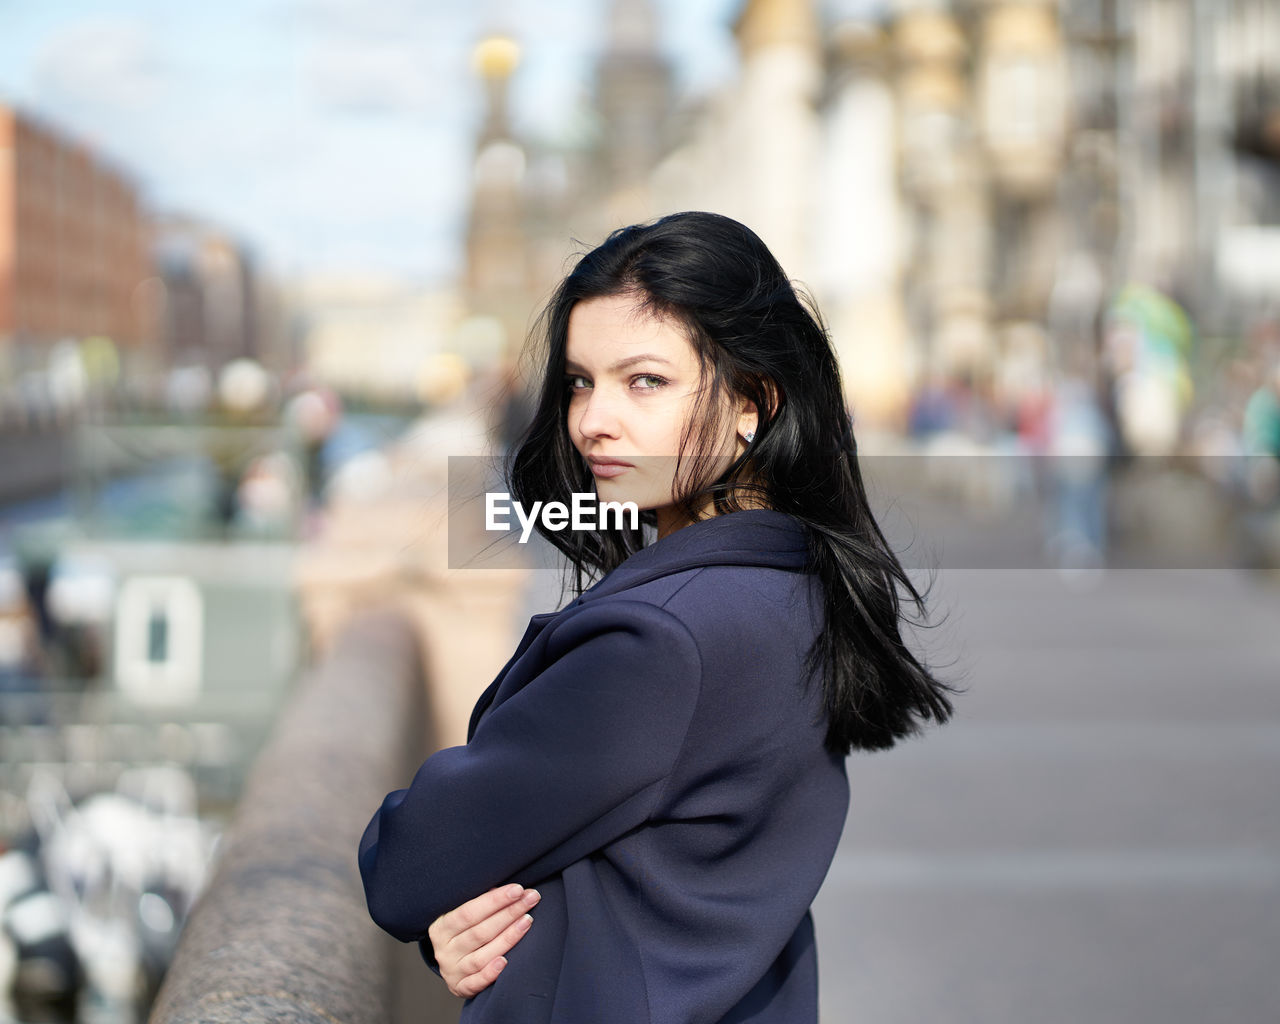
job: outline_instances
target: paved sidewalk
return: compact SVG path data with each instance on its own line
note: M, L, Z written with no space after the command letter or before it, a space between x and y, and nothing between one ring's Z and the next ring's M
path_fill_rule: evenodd
M852 802L843 840L816 906L824 1024L1028 1024L1273 1024L1280 1019L1280 788L1280 588L1262 576L1231 570L1112 570L1085 584L1048 570L966 568L939 574L936 606L951 617L928 641L968 683L953 723L890 751L850 758ZM950 541L958 564L981 566L980 552L1007 527L995 524L956 530Z

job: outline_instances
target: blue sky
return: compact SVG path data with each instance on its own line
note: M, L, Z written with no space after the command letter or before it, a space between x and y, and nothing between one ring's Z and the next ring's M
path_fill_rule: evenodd
M605 0L224 0L192 4L170 0L0 0L0 98L97 147L139 183L149 206L203 215L237 233L276 273L364 268L444 282L454 274L465 211L470 152L482 99L469 64L472 45L486 32L501 29L520 40L524 57L515 82L514 115L522 131L546 138L572 133L605 28ZM664 44L684 91L702 92L736 72L729 24L741 0L657 0Z

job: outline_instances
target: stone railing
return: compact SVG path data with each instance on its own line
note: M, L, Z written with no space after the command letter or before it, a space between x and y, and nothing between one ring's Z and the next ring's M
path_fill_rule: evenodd
M371 1024L410 1019L421 1024L456 1021L460 1005L421 961L416 945L401 944L380 931L368 917L356 857L359 836L386 792L404 785L436 741L424 686L420 635L405 617L390 611L361 615L343 628L318 665L301 679L254 768L220 851L210 884L191 914L151 1014L150 1024L185 1024L239 1021Z

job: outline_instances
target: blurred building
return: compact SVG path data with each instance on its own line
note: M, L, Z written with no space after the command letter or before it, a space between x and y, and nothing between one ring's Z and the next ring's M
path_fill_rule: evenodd
M464 291L469 307L479 315L495 318L505 335L516 333L528 312L530 294L533 288L526 222L529 212L525 196L527 161L525 147L514 137L509 116L510 80L519 63L519 48L514 40L496 36L482 41L473 54L473 66L485 85L487 102L485 120L477 137L472 170L472 193L466 240L467 253Z
M149 310L155 321L161 363L164 367L199 366L213 372L235 359L250 358L282 374L292 369L296 359L289 347L279 296L262 274L249 247L221 227L193 216L169 213L155 217L150 237L156 276L148 285Z
M537 310L578 252L598 243L614 228L677 210L705 209L736 217L758 232L792 277L812 290L830 324L845 367L857 367L846 383L872 417L897 413L905 403L911 364L901 292L905 253L895 166L894 98L883 30L827 32L812 0L753 0L741 6L732 26L742 66L739 78L706 97L678 97L670 62L661 50L658 8L651 0L612 0L602 21L601 49L592 82L593 126L582 146L553 153L528 140L515 139L506 113L515 65L477 61L489 91L490 114L478 142L468 246L468 299L474 308L503 313L508 352L518 350ZM508 172L499 188L496 166Z
M649 218L658 198L652 179L654 170L673 142L673 68L660 49L660 26L654 0L616 0L609 7L602 50L595 63L593 90L596 124L592 148L582 164L588 173L587 192L577 192L579 204L593 210L598 219L590 237L600 237L614 228Z
M458 294L452 290L425 290L397 278L369 275L315 275L297 280L289 302L296 315L306 378L353 398L379 402L410 403L432 399L459 373L458 361L477 365L492 362L499 356L503 336L478 315L468 319Z
M482 41L474 52L474 66L486 90L486 116L477 137L466 247L465 295L469 309L478 316L492 319L503 334L502 350L509 354L519 351L537 310L566 271L573 253L595 244L613 228L650 217L657 201L651 175L671 144L674 95L670 62L659 52L659 20L652 0L614 0L608 11L592 81L593 108L575 142L553 145L540 140L517 137L509 117L510 96L519 62L519 49L515 41L498 35Z
M913 369L903 298L908 239L896 157L897 119L890 38L880 24L848 19L829 24L811 0L752 0L741 5L732 26L739 55L739 76L701 100L685 119L682 135L657 168L658 198L661 210L705 209L735 217L753 228L769 246L790 276L813 294L831 330L844 374L847 397L863 419L886 420L902 414Z
M146 223L134 182L91 150L22 112L0 105L0 384L24 374L45 374L52 349L61 341L104 337L126 364L149 344L149 322L139 288L150 274L146 242Z
M1280 0L959 0L949 3L898 1L888 22L898 48L894 81L900 112L900 176L918 247L906 285L915 335L932 363L982 365L1004 356L1005 337L1025 323L1046 324L1060 345L1095 346L1098 318L1126 285L1136 281L1178 301L1204 333L1234 333L1275 303L1280 285ZM956 298L968 322L957 324Z
M921 365L971 378L989 372L1001 355L1001 337L1009 326L1043 317L1058 271L1060 220L1058 188L1066 126L1066 68L1054 0L937 5L898 3L888 25L893 49L891 80L897 100L898 170L910 243L903 284L912 335Z
M613 0L607 7L593 92L597 128L582 149L548 154L514 137L506 112L516 64L489 65L490 117L479 144L469 253L473 296L491 310L504 304L511 348L567 264L569 237L595 245L614 227L682 209L706 209L734 216L758 231L792 277L812 291L832 330L852 404L865 419L899 424L910 394L928 373L987 383L1004 362L1051 359L1065 347L1091 359L1102 316L1128 283L1139 282L1175 300L1203 330L1231 332L1272 307L1280 293L1280 8L1278 0L894 0L873 17L842 14L818 0L742 0L731 25L739 56L737 76L707 96L674 97L653 0ZM537 161L558 174L531 175Z

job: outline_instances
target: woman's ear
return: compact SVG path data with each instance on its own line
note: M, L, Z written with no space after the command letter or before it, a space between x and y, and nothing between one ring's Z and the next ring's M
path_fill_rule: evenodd
M737 422L737 435L742 436L755 433L758 428L758 414L756 404L749 399L741 398L739 406L739 412Z
M758 407L750 398L742 397L739 405L738 434L743 435L749 432L757 432L759 427L759 418ZM771 380L766 379L761 382L766 396L770 418L776 415L779 407L779 395L777 385Z

